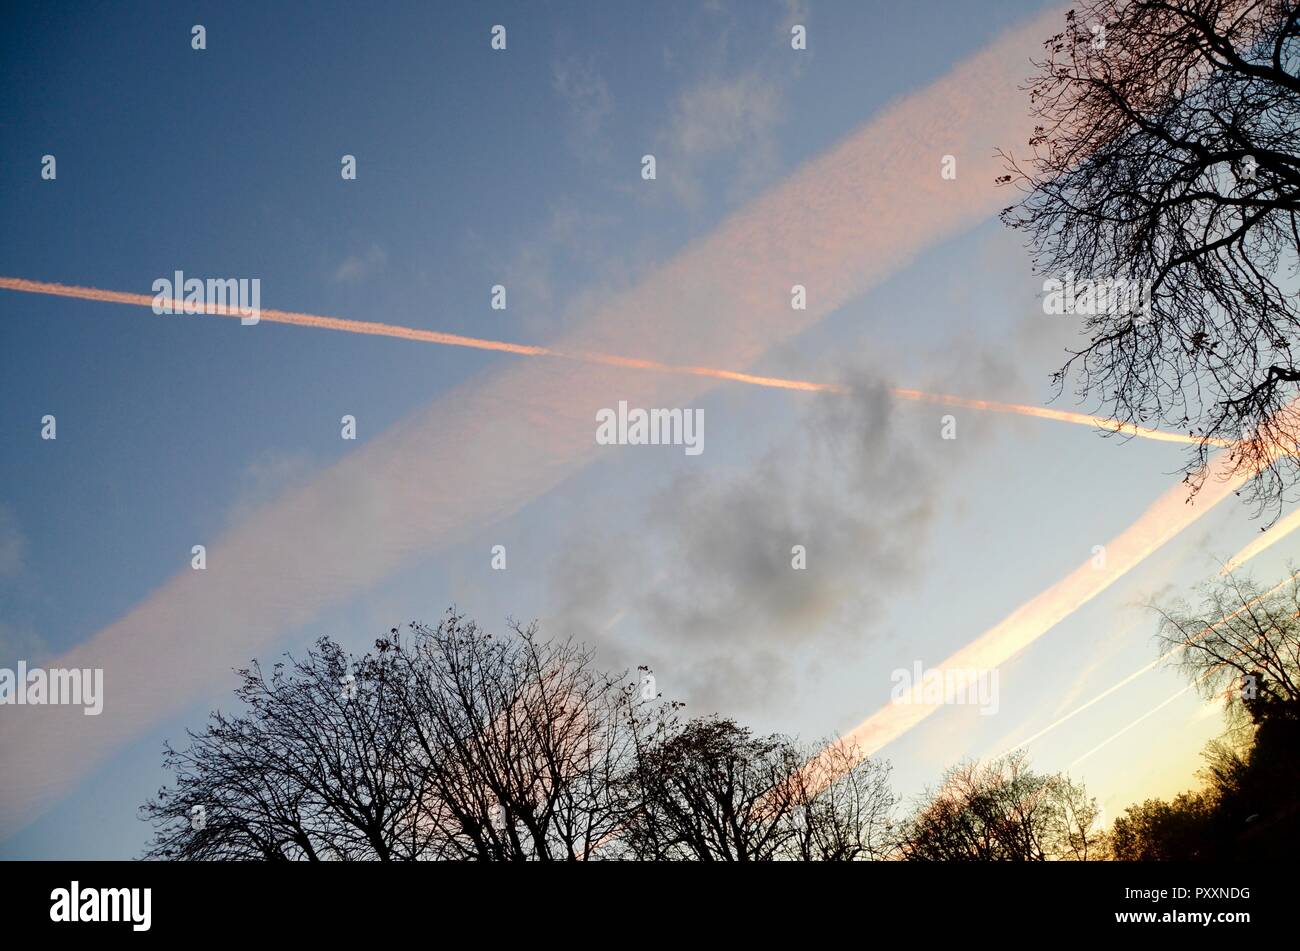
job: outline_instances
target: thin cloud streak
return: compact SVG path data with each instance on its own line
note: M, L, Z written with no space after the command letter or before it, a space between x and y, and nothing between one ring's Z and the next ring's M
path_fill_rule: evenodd
M1278 522L1239 551L1227 561L1219 572L1220 576L1224 576L1236 570L1252 559L1288 536L1300 527L1300 511L1296 511Z
M1267 591L1250 600L1242 607L1208 626L1197 636L1168 650L1151 662L1136 670L1084 703L1071 710L1026 739L1004 750L997 758L1019 749L1025 748L1079 714L1105 699L1146 673L1183 651L1191 644L1206 637L1262 600L1294 581L1296 575L1291 575Z
M1202 444L1202 439L1192 435L1164 431L1121 422L1105 417L1041 407L931 393L912 389L894 388L891 392L898 398L971 409L1031 417L1093 427L1111 432L1153 440L1189 444ZM1223 448L1235 445L1231 440L1211 438L1204 440L1205 444Z
M1072 770L1080 764L1122 736L1130 731L1199 684L1204 676L1183 687L1152 708L1130 722L1078 757L1067 766L1066 771Z
M503 352L527 356L545 356L622 368L697 376L764 387L811 392L849 393L845 385L767 376L701 366L676 366L657 361L591 351L566 351L556 348L491 340L376 322L269 309L260 311L260 318L268 322L361 334L385 336L433 344ZM901 399L1071 423L1159 441L1198 444L1202 441L1194 436L1151 429L1098 416L1027 405L967 398L906 388L892 388L892 394ZM153 296L0 276L0 289L101 302L153 307ZM205 303L203 313L208 316L243 317L240 311ZM1230 440L1210 439L1206 443L1220 447L1231 445ZM183 302L172 299L171 306L178 313L182 312Z
M1072 761L1066 769L1072 769L1119 738L1190 690L1198 686L1213 674L1226 665L1225 660L1205 671L1182 688L1111 735ZM1264 636L1260 635L1252 640L1252 644L1258 644ZM1244 653L1244 649L1239 649L1231 656L1238 657Z
M547 348L489 340L377 322L355 320L271 309L260 309L260 319L269 322L368 335L386 336L421 342L534 356L552 354ZM122 292L89 287L35 281L10 277L0 277L0 288L14 291L152 308L156 298L152 295ZM204 302L202 306L202 314L208 316L243 317L238 310ZM185 313L186 304L177 298L167 301L176 314Z

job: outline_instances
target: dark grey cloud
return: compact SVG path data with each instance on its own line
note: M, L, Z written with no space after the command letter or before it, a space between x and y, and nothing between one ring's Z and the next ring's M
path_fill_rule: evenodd
M851 652L878 633L876 623L888 599L898 597L922 566L930 526L936 514L936 478L943 453L938 427L903 416L884 385L857 379L850 394L813 397L796 425L784 428L748 470L713 468L676 476L641 508L630 527L602 528L595 522L577 527L552 577L550 622L598 646L603 663L620 667L650 662L666 696L686 698L695 713L717 710L739 714L760 708L775 691L795 688L803 667L826 649ZM792 569L792 547L806 548L807 569Z

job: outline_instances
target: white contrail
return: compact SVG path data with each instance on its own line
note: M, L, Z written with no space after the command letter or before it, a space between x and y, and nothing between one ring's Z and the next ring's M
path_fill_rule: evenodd
M1260 601L1276 592L1286 585L1293 582L1297 576L1292 574L1267 591L1251 599L1242 607L1208 626L1190 640L1179 644L1164 653L1151 662L1134 671L1092 698L1058 718L1026 739L1006 749L999 756L1024 748L1106 698L1184 650L1193 643L1206 637Z
M1300 509L1279 521L1243 548L1225 563L1220 572L1221 577L1236 570L1256 556L1284 539L1300 527Z
M1183 482L1167 491L1132 524L1105 545L1105 567L1097 568L1090 560L1016 609L1010 615L937 665L944 670L989 670L1002 665L1128 573L1171 539L1253 478L1257 470L1240 467L1230 452L1219 452L1209 460L1200 492L1196 494ZM840 739L867 757L907 733L939 709L942 704L912 703L887 703ZM804 767L816 776L825 771L816 756ZM1278 414L1295 417L1299 403L1293 401ZM1274 450L1270 457L1281 456L1281 450Z

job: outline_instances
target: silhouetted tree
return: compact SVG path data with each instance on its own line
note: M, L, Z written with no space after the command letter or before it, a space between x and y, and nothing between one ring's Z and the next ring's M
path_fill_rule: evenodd
M787 798L791 833L780 854L781 858L808 861L842 861L886 858L894 852L896 833L895 811L897 799L890 786L891 768L887 761L868 759L852 741L836 740L825 745L812 756L804 749L805 765L784 782L781 793Z
M1224 737L1207 746L1202 790L1181 796L1170 804L1152 800L1129 816L1127 827L1116 821L1117 858L1199 858L1203 859L1286 858L1300 846L1300 684L1300 578L1294 575L1269 591L1238 575L1205 586L1203 604L1194 610L1181 603L1161 611L1159 640L1166 655L1208 699L1223 701L1228 728Z
M621 778L634 766L637 746L673 723L675 705L642 695L639 683L596 671L590 651L569 641L539 641L535 626L512 625L513 638L496 637L452 614L435 630L416 624L411 645L390 647L405 675L402 697L406 722L415 741L411 769L424 777L441 831L443 853L453 858L564 860L598 857L594 850L620 829L633 803Z
M889 766L855 754L851 747L834 743L818 757L823 769L811 776L803 768L811 753L780 734L760 737L729 719L712 717L693 720L677 730L664 731L653 744L641 748L634 771L627 777L638 805L629 817L619 838L631 857L650 860L747 861L796 860L853 860L882 857L889 849L894 796L889 788Z
M413 624L409 639L393 630L360 658L323 638L303 659L277 664L268 678L257 664L239 672L241 714L214 713L205 731L188 733L191 743L183 751L166 746L164 761L175 782L143 806L143 815L157 827L149 857L191 859L403 860L453 858L496 860L585 858L618 828L630 807L621 778L633 766L640 731L649 736L672 725L674 705L641 696L637 683L595 672L589 652L568 642L539 642L534 629L514 625L508 637L495 637L451 611L436 628Z
M939 788L926 795L902 830L900 855L912 861L1033 861L1100 858L1104 835L1095 828L1099 812L1095 799L1089 798L1083 786L1060 774L1048 775L1033 773L1023 752L1016 752L987 764L965 762L947 771Z
M185 750L165 746L164 767L174 774L174 787L161 790L142 810L158 829L149 857L198 860L227 859L387 860L417 858L433 847L434 831L424 823L426 789L420 776L403 767L403 747L411 741L395 698L401 689L388 656L368 657L352 664L339 646L323 639L302 659L276 664L268 678L257 663L237 672L242 682L236 692L246 711L236 716L215 712L204 732L188 732L191 743Z
M1300 415L1280 411L1300 393L1300 301L1294 288L1300 244L1300 6L1292 0L1092 0L1067 14L1065 30L1050 39L1028 87L1037 124L1026 159L1005 155L1009 173L999 181L1016 183L1029 194L1002 214L1005 222L1027 234L1037 270L1052 277L1150 282L1150 314L1111 307L1082 319L1088 344L1073 354L1055 377L1062 387L1076 370L1078 396L1096 401L1118 420L1149 425L1162 420L1203 438L1197 458L1188 464L1188 479L1198 487L1211 440L1234 440L1233 461L1242 471L1260 474L1252 483L1257 502L1275 505L1300 472Z
M1158 637L1166 653L1207 698L1223 698L1232 726L1258 727L1262 723L1300 720L1300 576L1295 576L1275 590L1265 591L1244 576L1231 575L1202 589L1204 600L1199 609L1191 610L1181 603L1159 611L1161 619Z
M1207 852L1207 834L1212 821L1215 805L1213 797L1203 793L1181 793L1169 803L1159 799L1149 799L1139 805L1129 806L1123 815L1115 819L1109 834L1109 844L1113 859L1124 861L1187 861L1210 858Z
M534 626L511 625L507 636L494 636L452 611L435 628L414 623L406 636L394 629L363 656L352 656L325 638L303 657L276 664L268 677L256 663L239 672L239 714L215 713L184 750L166 746L163 761L175 779L141 810L157 829L149 857L181 859L415 860L425 859L570 860L600 858L738 860L850 860L883 856L888 849L892 806L888 768L836 743L819 752L816 772L804 768L810 753L783 736L756 737L730 720L677 721L680 705L644 694L641 683L596 671L590 651L569 641L541 641Z

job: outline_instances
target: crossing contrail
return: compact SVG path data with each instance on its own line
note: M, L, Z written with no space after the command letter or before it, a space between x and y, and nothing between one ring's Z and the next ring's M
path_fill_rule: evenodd
M1199 495L1183 482L1167 491L1122 532L1105 544L1106 560L1101 568L1088 561L1011 612L1006 618L946 658L938 667L945 670L990 670L1010 660L1109 587L1220 502L1252 479L1263 465L1240 467L1229 453L1219 453L1210 459ZM943 704L915 703L887 703L839 739L853 750L857 756L870 756L910 731L939 709ZM802 768L807 774L822 779L827 770L825 755L817 754ZM1279 412L1293 419L1300 408L1298 400ZM1270 458L1280 457L1284 451L1275 448Z
M1203 629L1200 633L1188 641L1177 645L1142 667L1136 670L1090 699L1071 710L1026 739L1004 750L997 758L1019 749L1023 749L1079 714L1103 700L1138 678L1209 635L1253 606L1295 580L1296 575L1290 575L1272 588L1246 602L1243 606Z
M267 322L367 335L384 336L423 343L509 353L524 356L542 356L645 371L693 375L763 387L812 392L847 393L851 388L841 384L773 377L703 366L682 365L588 350L572 350L479 338L393 324L262 308L258 316ZM1070 423L1158 441L1198 444L1203 441L1197 436L1142 427L1094 415L1013 403L976 399L895 386L889 390L898 399ZM156 298L150 295L0 276L0 289L20 292L153 308ZM202 307L201 313L210 316L245 317L235 308L217 304L188 305ZM1210 439L1205 443L1220 447L1232 445L1230 440ZM171 308L180 314L186 304L172 299Z
M1208 673L1181 688L1155 706L1121 728L1071 762L1066 768L1066 772L1072 770L1084 761L1139 725L1199 684Z
M1205 671L1179 690L1155 706L1139 716L1072 761L1066 771L1072 770L1079 764L1093 755L1152 716L1190 690L1196 687L1227 664L1227 659ZM1252 639L1251 646L1258 644L1264 637L1263 633ZM1233 652L1233 659L1245 653L1245 647Z

